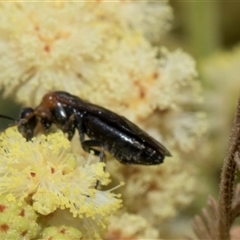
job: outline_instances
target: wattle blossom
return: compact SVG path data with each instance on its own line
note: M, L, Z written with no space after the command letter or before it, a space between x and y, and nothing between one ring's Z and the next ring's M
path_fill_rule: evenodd
M104 71L99 64L104 63L106 58L111 55L119 41L129 35L134 28L138 35L144 34L153 39L159 36L160 32L164 33L169 27L169 20L172 18L171 9L165 1L158 3L139 2L141 3L115 1L114 3L94 1L64 2L28 2L16 1L13 3L0 3L0 64L4 70L0 74L1 79L0 87L6 87L4 92L6 96L17 90L15 98L19 101L26 104L31 99L32 103L37 104L45 92L55 89L61 89L79 95L83 92L81 89L88 85L95 86L95 82L100 77L99 72ZM152 34L151 27L159 29Z
M138 166L130 167L118 164L114 164L112 161L108 163L108 169L111 170L112 176L118 181L125 181L126 183L123 189L120 189L122 195L125 208L130 212L137 213L147 220L150 225L157 226L161 230L161 223L164 223L168 219L175 216L178 211L178 206L186 206L191 203L194 193L193 189L197 186L193 175L196 174L196 169L190 164L182 161L176 152L172 152L174 158L166 159L164 163L160 166L148 166L147 171L145 166Z
M200 84L198 80L194 59L188 54L178 49L171 52L161 45L161 40L170 28L172 17L172 9L166 1L97 1L63 2L28 2L0 3L0 64L3 70L0 74L0 86L5 96L14 95L17 102L33 107L38 105L44 94L56 90L62 90L101 106L108 108L117 114L124 115L166 146L172 154L173 158L166 158L163 165L151 167L141 166L122 166L108 155L106 168L111 174L111 178L116 181L116 186L122 180L127 184L121 188L127 213L136 212L136 218L129 217L136 225L140 222L147 228L154 231L145 231L138 235L149 239L156 235L154 226L176 215L182 207L186 206L192 201L196 187L196 176L194 168L186 157L186 153L197 149L199 139L205 130L204 114L197 110L202 101ZM6 181L9 199L23 198L30 193L34 209L40 214L55 212L45 219L53 231L58 231L57 226L65 226L67 222L83 234L83 238L102 237L107 231L107 221L104 217L118 208L120 204L116 195L108 191L99 191L94 188L97 179L106 184L109 180L108 175L102 171L103 164L83 164L84 160L78 159L81 167L75 168L76 161L70 157L67 166L67 174L61 175L62 170L51 173L52 164L44 175L38 168L40 178L32 177L26 179L26 175L16 175L16 181ZM79 139L76 135L71 145L76 155L86 156L79 143ZM68 183L72 181L83 187L72 192L72 187ZM30 179L38 182L40 188L36 188ZM54 186L47 181L48 178L57 182ZM93 211L92 207L99 204L98 211ZM117 229L116 226L111 225L111 229ZM114 219L112 224L119 224ZM59 181L66 182L60 186ZM18 182L23 184L16 188ZM40 196L46 196L45 201ZM77 178L79 174L84 178ZM8 142L15 141L9 138ZM25 182L30 188L26 187Z
M51 221L59 211L64 211L70 216L65 221L66 225L71 217L73 219L78 219L78 226L75 228L82 232L83 236L90 238L99 238L106 230L109 220L109 215L121 207L121 201L117 195L108 190L101 191L96 189L96 182L100 181L103 186L110 182L110 174L104 171L104 163L95 163L91 164L89 160L85 162L71 152L71 147L70 143L61 132L51 134L47 136L41 135L28 142L19 134L15 128L10 128L0 135L0 153L1 157L0 172L0 192L1 196L5 196L6 200L13 203L20 203L26 201L38 215L43 217L51 214ZM49 219L45 218L44 223L46 226ZM63 216L61 220L64 226Z
M107 240L113 240L132 239L138 240L143 239L160 239L159 233L157 229L151 226L148 221L139 215L137 214L121 213L120 211L120 214L115 215L110 218L111 223L109 226L108 232L105 237L104 239Z
M24 201L18 202L8 201L4 195L0 195L0 231L1 239L33 239L40 234L41 226L37 223L38 219L38 214L34 211L32 207Z

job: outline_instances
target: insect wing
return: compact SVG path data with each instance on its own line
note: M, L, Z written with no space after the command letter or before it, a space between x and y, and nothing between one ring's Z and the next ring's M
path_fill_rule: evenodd
M59 101L60 101L64 104L69 105L69 102L72 107L77 109L81 112L85 112L100 119L114 128L124 132L131 135L132 137L137 138L141 141L154 147L161 153L166 156L171 156L170 152L160 143L153 138L141 129L136 125L124 117L117 114L105 108L91 103L85 100L80 99L76 96L71 95L65 92L58 92L58 96L60 96Z
M142 141L145 142L150 145L153 146L160 151L163 155L167 156L171 156L170 152L160 143L152 137L147 133L141 129L136 125L124 117L120 117L122 118L122 126L127 130L133 134L136 135L141 138ZM125 122L125 124L123 125L123 122Z
M106 123L119 130L128 134L134 138L138 138L141 141L151 146L156 148L161 153L165 156L171 156L170 152L160 143L157 141L136 125L123 116L117 114L109 110L99 106L93 104L89 104L88 112L89 111L93 115L94 115L99 118Z

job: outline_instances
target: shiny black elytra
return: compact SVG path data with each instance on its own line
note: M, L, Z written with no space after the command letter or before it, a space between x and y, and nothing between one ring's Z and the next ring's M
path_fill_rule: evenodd
M154 139L145 132L124 117L102 107L92 104L66 92L58 91L46 94L43 98L41 104L34 109L30 108L23 108L17 125L20 132L28 141L34 136L34 130L39 120L43 126L47 131L53 123L65 133L67 133L69 141L71 140L76 129L78 130L81 144L84 150L88 152L93 151L94 154L100 156L100 161L103 161L104 157L104 149L112 155L120 162L123 164L131 164L154 165L162 163L165 156L171 156L170 152L160 143ZM88 137L87 141L85 138L86 134ZM100 151L96 149L96 147L100 148Z

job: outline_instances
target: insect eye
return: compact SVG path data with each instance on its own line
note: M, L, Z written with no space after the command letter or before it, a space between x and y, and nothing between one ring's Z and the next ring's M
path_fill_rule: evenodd
M35 111L31 108L23 108L20 114L20 119L24 119L30 114L34 112Z
M20 120L18 125L18 129L19 131L23 136L25 138L28 140L29 140L33 137L34 131L35 126L36 128L37 123L37 119L35 114L33 114L34 110L31 108L23 108L20 114ZM32 113L32 117L31 115Z

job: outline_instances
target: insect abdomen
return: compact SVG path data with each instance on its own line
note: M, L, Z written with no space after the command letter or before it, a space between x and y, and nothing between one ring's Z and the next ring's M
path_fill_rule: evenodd
M138 139L125 133L102 121L101 119L89 116L85 116L83 121L85 130L87 129L86 133L89 138L98 140L102 142L104 149L113 155L119 161L124 164L136 164L151 165L158 164L162 162L162 155L157 154L156 150L150 148ZM149 163L148 158L154 158L154 153L156 156L156 160L152 159Z

